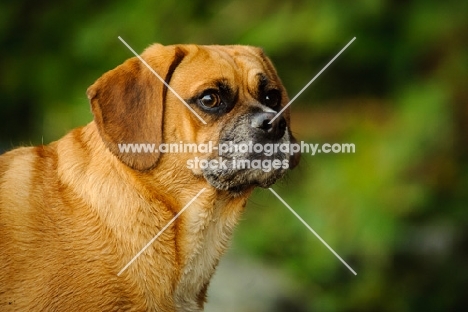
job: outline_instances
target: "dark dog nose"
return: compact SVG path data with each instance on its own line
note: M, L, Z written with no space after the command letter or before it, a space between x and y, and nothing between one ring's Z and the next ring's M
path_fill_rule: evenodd
M273 120L276 114L271 112L262 112L254 115L251 120L251 127L261 129L264 133L265 137L271 140L277 140L283 137L287 126L286 121L284 117L280 116ZM270 123L272 119L274 122Z

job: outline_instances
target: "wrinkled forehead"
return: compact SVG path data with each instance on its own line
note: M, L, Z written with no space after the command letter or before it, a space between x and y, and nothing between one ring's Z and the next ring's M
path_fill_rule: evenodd
M262 56L261 50L257 48L242 46L188 46L187 53L179 67L176 70L173 77L174 82L178 81L190 87L191 90L198 90L204 84L210 81L216 81L225 80L238 85L254 86L258 85L260 77L267 77L272 80L277 80L270 71Z

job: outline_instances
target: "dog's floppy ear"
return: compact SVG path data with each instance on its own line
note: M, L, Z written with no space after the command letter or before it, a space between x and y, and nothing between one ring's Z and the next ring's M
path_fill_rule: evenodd
M167 88L138 58L134 57L126 61L121 65L101 76L87 91L95 121L102 139L111 152L119 158L123 163L136 170L148 170L155 166L160 156L157 148L162 142L162 129L164 104ZM184 51L177 47L171 46L153 45L142 54L143 58L168 84L175 69L185 56ZM152 152L148 152L143 149L139 152L130 150L126 151L121 150L123 144L145 144L155 144L156 149Z

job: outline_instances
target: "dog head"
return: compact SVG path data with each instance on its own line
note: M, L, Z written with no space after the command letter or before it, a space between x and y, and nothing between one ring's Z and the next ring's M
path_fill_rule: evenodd
M284 175L287 169L295 167L299 160L299 154L291 154L287 146L295 141L291 133L289 111L285 110L281 115L276 116L288 101L287 94L271 62L259 48L244 46L213 46L179 45L172 46L152 45L140 56L175 92L170 91L151 70L137 58L132 58L102 76L87 91L100 135L110 151L129 167L141 171L156 170L161 162L168 161L180 170L190 170L194 176L203 176L211 185L220 190L239 191L256 186L267 187ZM208 151L190 148L190 152L179 150L177 154L161 154L159 147L165 144L176 144L181 148L187 144L199 146L208 144L212 148ZM121 150L121 144L149 144L157 147L151 152L130 152ZM191 109L184 107L183 100Z

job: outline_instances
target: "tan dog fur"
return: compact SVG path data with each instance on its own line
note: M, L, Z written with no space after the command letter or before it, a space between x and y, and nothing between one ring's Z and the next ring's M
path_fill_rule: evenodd
M287 96L271 63L258 48L238 46L170 46L152 45L141 56L186 100L210 85L212 78L223 78L238 87L238 104L228 113L215 117L195 108L208 124L204 125L135 57L99 78L87 91L95 118L86 126L74 130L61 139L45 146L19 148L0 156L0 311L202 311L209 281L221 256L227 247L234 227L255 184L235 193L211 186L199 171L186 169L186 161L195 155L181 154L120 154L116 144L135 142L139 143L184 142L204 143L210 140L217 142L225 124L235 116L245 114L251 97L249 90L254 87L257 74L261 72L270 78L270 83L282 91L281 106L287 102ZM119 276L116 274L203 188L207 189L150 247ZM288 111L284 116L289 123Z

